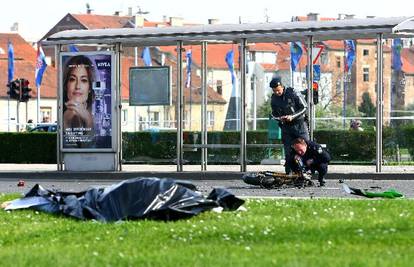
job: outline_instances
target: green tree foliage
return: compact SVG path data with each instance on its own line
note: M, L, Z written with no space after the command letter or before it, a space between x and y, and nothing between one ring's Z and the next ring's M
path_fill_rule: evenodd
M260 118L268 118L271 113L271 95L269 95L266 101L258 108L257 115ZM265 121L260 120L262 121L258 121L257 125L257 129L267 129L268 125L268 123L265 119Z
M375 117L376 113L376 108L371 99L369 92L364 92L362 96L362 101L359 107L358 108L359 111L362 112L364 117Z

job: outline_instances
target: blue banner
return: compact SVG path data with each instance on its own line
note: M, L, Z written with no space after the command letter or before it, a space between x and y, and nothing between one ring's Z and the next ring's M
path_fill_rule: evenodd
M225 60L228 66L229 72L230 70L232 81L233 86L235 82L234 67L234 50L229 50L226 55Z
M142 50L141 58L143 59L145 66L152 66L152 62L151 58L150 51L149 47L144 47L143 52Z
M13 80L14 76L14 51L12 43L9 40L8 45L8 82L11 82Z
M42 82L42 80L43 74L46 69L47 65L45 58L45 56L41 46L38 46L37 57L36 65L35 74L36 87L39 88Z
M187 72L186 88L190 88L191 84L191 73L192 57L192 51L190 50L189 49L186 53L186 57L187 69L186 74Z
M344 40L345 49L346 55L345 67L345 71L348 72L351 70L355 57L355 41L353 40Z
M402 64L401 56L402 44L402 40L398 38L393 40L392 51L392 68L396 71L397 71L401 70Z
M295 71L297 64L299 64L301 57L303 53L301 42L291 42L290 46L291 58L291 67L292 71Z
M79 52L79 49L74 45L69 45L68 47L70 52Z

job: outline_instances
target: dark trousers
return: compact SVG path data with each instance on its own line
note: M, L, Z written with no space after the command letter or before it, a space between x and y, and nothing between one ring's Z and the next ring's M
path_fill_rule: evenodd
M311 170L313 174L316 170L318 173L318 179L319 181L323 180L325 175L327 174L328 168L328 164L326 163L322 163L318 164L314 164L310 166L310 170Z
M287 126L285 125L281 126L282 130L282 141L284 146L285 160L285 171L287 174L291 172L291 168L290 168L287 163L291 157L292 150L292 146L291 148L292 143L295 139L300 137L306 140L309 140L309 134L307 126L305 122L301 122L291 125Z

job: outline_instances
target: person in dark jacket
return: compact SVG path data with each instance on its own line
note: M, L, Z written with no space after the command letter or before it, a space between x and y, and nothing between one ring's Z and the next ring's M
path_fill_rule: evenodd
M284 146L285 156L285 169L286 173L290 173L290 169L287 161L290 157L291 146L293 140L300 137L308 141L309 137L308 129L305 120L305 116L307 105L301 94L294 91L294 89L289 87L285 88L282 83L281 78L277 77L271 80L270 85L273 91L271 99L272 117L278 121L282 132L282 141Z
M330 155L327 151L323 149L321 145L315 142L306 140L302 138L298 138L292 141L292 149L293 151L289 160L288 163L292 170L296 172L301 172L303 173L309 171L313 173L318 172L318 179L320 186L324 186L325 182L324 178L327 173L328 169L328 164L331 159Z

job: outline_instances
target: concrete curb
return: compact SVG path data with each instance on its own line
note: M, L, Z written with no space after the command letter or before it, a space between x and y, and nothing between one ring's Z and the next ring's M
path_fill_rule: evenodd
M148 177L171 178L187 180L238 180L242 178L243 173L239 172L225 171L227 172L213 171L203 172L197 171L175 172L152 172L144 171L100 172L80 172L58 171L4 171L0 173L0 180L17 179L57 180L121 180L138 177ZM328 173L326 179L333 180L337 179L352 180L356 179L385 180L414 180L414 173Z

